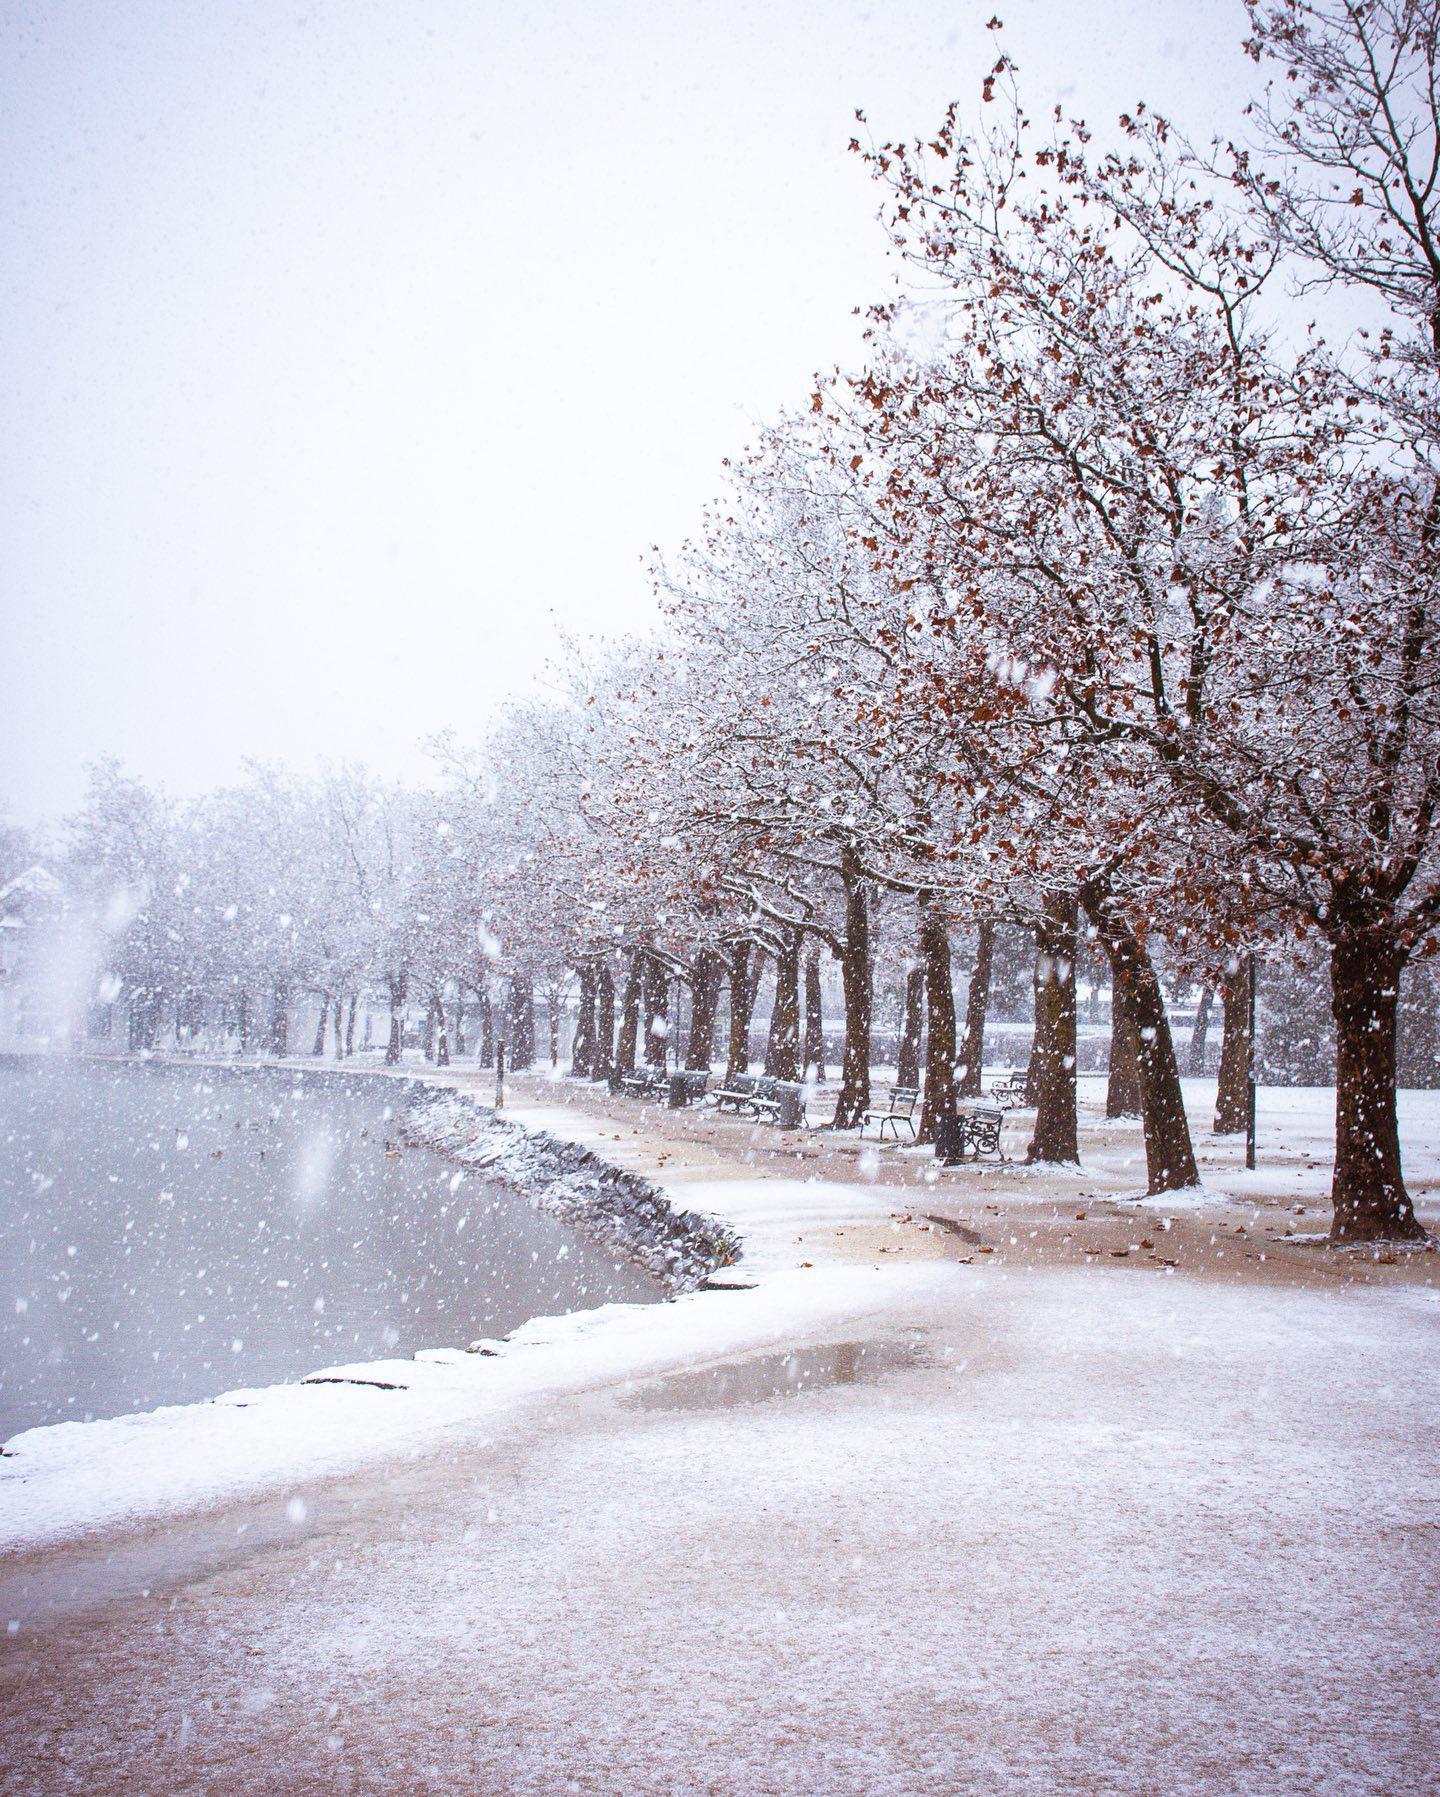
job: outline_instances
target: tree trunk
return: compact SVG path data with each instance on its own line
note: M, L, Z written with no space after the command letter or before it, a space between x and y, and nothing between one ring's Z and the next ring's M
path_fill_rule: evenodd
M945 923L930 897L921 894L919 936L924 975L927 1019L925 1079L918 1141L933 1142L939 1120L953 1119L957 1112L956 1073L956 1017L949 941Z
M1248 1019L1248 970L1244 960L1237 960L1236 966L1226 971L1222 981L1223 1031L1213 1128L1216 1135L1245 1133L1248 1117L1248 1070L1249 1066Z
M450 1060L448 1026L445 1009L441 995L437 990L431 997L432 1032L435 1063L439 1066L447 1066Z
M408 987L408 974L387 975L390 1009L389 1037L385 1057L385 1065L398 1065L401 1059L403 1047L403 1017Z
M870 1069L872 977L868 888L848 852L841 861L846 913L841 965L845 1012L845 1036L840 1088L832 1127L857 1127L870 1102Z
M1186 1073L1193 1078L1204 1077L1207 1039L1213 996L1212 988L1207 982L1202 987L1197 1007L1187 1054Z
M425 1007L422 1029L422 1051L427 1062L433 1062L435 1057L434 998Z
M457 1057L464 1057L468 1051L465 1033L465 1009L463 996L457 996L453 1011L453 1027L454 1051Z
M1404 1185L1396 1108L1397 1066L1397 1016L1400 980L1407 955L1392 939L1372 933L1357 931L1336 936L1331 943L1332 1006L1337 1028L1336 1153L1332 1190L1334 1212L1330 1240L1335 1243L1427 1240Z
M284 1057L288 1049L288 1019L289 993L284 984L277 982L272 989L272 1002L269 1045L269 1053L276 1058Z
M697 957L692 991L690 1031L685 1065L688 1071L709 1071L714 1057L714 1042L720 995L725 977L725 961L715 949L701 949Z
M1122 982L1112 963L1111 1039L1106 1104L1106 1118L1113 1119L1142 1116L1142 1105L1138 1054L1139 1040L1135 1025L1127 1006Z
M479 1003L481 1026L480 1066L489 1069L495 1065L496 1047L493 1004L488 989L483 986L479 993Z
M776 990L766 1055L765 1072L773 1077L795 1082L800 1076L800 969L801 939L799 929L782 926L779 949L776 958Z
M751 974L752 944L742 941L731 945L729 956L730 1011L729 1033L725 1079L727 1084L739 1075L749 1072L749 1031L757 985Z
M804 1032L801 1077L805 1076L813 1066L817 1082L823 1082L826 1078L821 971L819 953L812 953L806 959L804 977Z
M1179 1072L1161 990L1151 959L1113 898L1101 885L1093 884L1084 893L1085 908L1109 954L1115 983L1135 1025L1149 1193L1154 1194L1196 1186L1199 1181L1180 1085Z
M668 1012L668 981L664 967L654 956L646 955L643 959L642 985L644 1014L644 1044L646 1064L662 1071L666 1064L670 1023Z
M592 1076L595 1060L596 1010L596 971L590 963L582 963L578 969L579 993L577 1024L572 1044L572 1076L582 1078Z
M965 1097L979 1096L982 1089L985 1026L990 994L995 930L993 922L986 920L977 926L976 957L967 994L964 1038L959 1051L959 1094Z
M1036 1121L1026 1157L1029 1162L1079 1163L1076 1105L1076 967L1078 904L1073 892L1046 897L1043 919L1038 929L1035 974L1035 1059L1037 1063Z
M923 1028L925 976L923 967L917 966L908 970L904 987L901 1032L897 1060L897 1086L918 1089L920 1085L920 1064Z
M327 992L322 994L322 1006L312 1047L312 1057L317 1058L324 1056L331 1001L330 994Z
M596 1079L609 1079L614 1067L615 999L613 976L609 963L606 959L600 963L597 976L596 1021L596 1045L592 1068L592 1077Z
M510 1030L510 1051L507 1057L507 1065L511 1071L525 1070L533 1066L535 1055L535 1009L533 980L528 977L512 977L507 997L507 1006Z
M343 1031L344 1009L343 993L336 995L333 1010L332 1026L333 1030L334 1056L338 1063L344 1058L344 1035Z
M635 1072L637 1044L639 1035L642 992L643 958L642 951L631 951L622 1001L620 1034L616 1062L616 1071L622 1074Z
M358 1005L358 994L352 994L349 1007L346 1031L346 1058L353 1057L355 1050L355 1035Z
M238 1014L239 1051L242 1056L248 1055L251 1048L251 1015L248 989L242 989L239 995Z

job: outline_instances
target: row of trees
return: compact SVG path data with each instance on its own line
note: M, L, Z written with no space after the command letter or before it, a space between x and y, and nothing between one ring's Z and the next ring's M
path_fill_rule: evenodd
M1035 1153L1063 1160L1075 1154L1073 969L1082 930L1103 947L1135 1042L1151 1189L1189 1185L1196 1175L1154 945L1201 974L1310 936L1328 951L1337 1044L1336 1239L1420 1235L1403 1181L1395 1104L1397 1010L1402 972L1440 937L1440 725L1436 577L1440 267L1435 5L1254 1L1250 55L1282 77L1256 97L1257 144L1194 149L1146 108L1123 120L1122 149L1099 153L1082 124L1027 118L1003 53L985 83L982 130L966 135L953 107L927 142L856 145L883 188L885 225L909 276L904 297L874 310L867 366L822 381L806 414L781 421L741 463L697 542L655 567L671 628L584 698L604 719L574 751L590 775L578 796L598 835L624 843L632 891L658 878L657 908L684 906L687 943L709 922L720 957L734 913L766 920L783 970L780 1008L794 1015L801 943L822 940L844 968L847 1046L837 1124L867 1102L869 907L878 888L913 896L929 1023L928 1114L948 1111L974 1062L958 1049L945 937L955 923L1024 922L1038 940ZM1305 283L1329 286L1374 321L1338 350L1295 322Z
M446 1062L453 1037L463 1054L466 1013L477 1016L487 1056L501 1032L524 1062L534 1055L534 984L554 970L544 941L509 932L512 947L502 966L497 929L504 927L508 884L523 872L524 848L503 839L501 809L487 810L483 853L450 820L474 819L474 810L380 781L354 767L307 780L273 768L256 768L243 784L181 804L108 764L94 769L86 802L70 822L65 869L73 920L90 938L92 958L103 967L100 996L123 1009L131 1049L148 1049L175 1036L229 1035L242 1053L326 1052L353 1055L361 1007L378 998L389 1008L387 1060L399 1061L407 1017L419 1006L432 1053ZM291 1042L292 1016L302 999L319 1003L314 1044Z
M776 969L769 1064L788 1075L816 1057L818 950L839 962L845 1027L835 1125L852 1126L869 1101L876 903L901 916L913 960L901 1061L923 1055L927 1131L978 1085L992 932L1022 926L1036 941L1033 1156L1075 1160L1076 963L1088 948L1112 973L1118 1066L1132 1063L1153 1192L1197 1179L1160 969L1216 991L1239 1043L1240 968L1318 942L1329 960L1337 1052L1336 1240L1421 1235L1403 1180L1395 1105L1397 1004L1403 970L1440 946L1440 657L1436 657L1440 330L1435 0L1252 0L1250 55L1277 80L1256 95L1254 144L1193 149L1158 115L1138 107L1108 152L1079 123L1027 118L1003 53L986 79L976 132L952 108L924 142L855 142L885 196L882 216L904 274L901 296L873 311L865 367L832 375L736 462L695 540L652 564L665 622L653 637L568 669L556 700L515 710L474 752L443 740L437 792L403 796L351 772L306 785L269 772L195 810L182 868L154 800L110 772L76 829L76 853L123 912L127 984L143 995L158 956L197 991L228 966L236 1004L305 984L340 1006L366 981L382 986L397 1020L417 987L443 1024L447 989L483 993L499 961L517 993L574 975L579 987L576 1069L596 1074L665 1048L672 982L689 989L691 1064L707 1065L727 1011L730 1070L745 1061L760 958ZM1297 295L1327 285L1374 321L1336 348L1305 324ZM963 1016L952 985L951 941L962 928L978 945Z

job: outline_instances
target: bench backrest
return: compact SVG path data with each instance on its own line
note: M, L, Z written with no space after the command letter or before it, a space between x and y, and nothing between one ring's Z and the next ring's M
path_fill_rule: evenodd
M919 1089L915 1087L898 1086L893 1089L891 1097L891 1112L911 1112L919 1098Z

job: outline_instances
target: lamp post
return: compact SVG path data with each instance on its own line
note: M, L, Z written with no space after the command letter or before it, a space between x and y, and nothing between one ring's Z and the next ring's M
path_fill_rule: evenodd
M1256 960L1253 949L1248 956L1247 979L1247 1004L1248 1016L1246 1042L1247 1050L1246 1147L1246 1169L1254 1170L1256 1166Z

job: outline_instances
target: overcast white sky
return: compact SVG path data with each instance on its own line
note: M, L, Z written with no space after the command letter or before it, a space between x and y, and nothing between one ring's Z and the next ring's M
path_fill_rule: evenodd
M621 630L649 615L641 552L684 536L752 422L804 397L810 371L855 354L855 307L882 292L888 277L870 182L846 148L858 104L881 136L929 130L952 95L969 102L996 49L984 26L999 0L566 0L530 5L478 0L97 0L5 10L0 148L3 439L0 443L0 801L22 820L57 814L80 795L85 761L107 752L183 791L231 778L243 757L358 757L387 772L420 773L419 739L445 724L473 733L496 703L536 674L556 628ZM1031 106L1059 99L1097 124L1143 95L1199 134L1235 123L1249 80L1241 0L1023 0L1000 6Z

